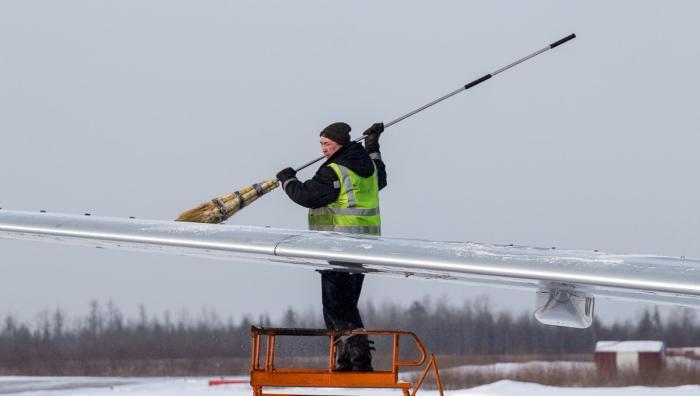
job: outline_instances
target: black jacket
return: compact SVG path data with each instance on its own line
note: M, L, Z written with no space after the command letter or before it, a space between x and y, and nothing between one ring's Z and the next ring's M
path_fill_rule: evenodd
M340 191L340 181L334 171L327 165L334 163L344 166L363 177L371 176L375 169L374 164L378 172L378 186L380 190L387 185L385 165L381 159L372 160L363 146L356 142L352 142L342 148L322 164L312 179L302 182L296 179L289 180L285 186L285 192L295 203L308 208L318 208L326 206L336 200Z

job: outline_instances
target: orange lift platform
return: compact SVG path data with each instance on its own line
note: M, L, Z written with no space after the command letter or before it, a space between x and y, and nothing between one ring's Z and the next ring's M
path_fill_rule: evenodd
M287 394L273 393L264 393L265 387L286 387L371 388L389 388L400 389L404 396L415 396L431 368L433 369L439 395L443 396L442 386L435 357L432 353L428 359L423 343L413 332L401 331L374 331L368 330L336 331L321 329L266 328L253 326L251 330L252 344L252 358L250 376L250 383L253 389L253 396L292 396ZM340 338L359 334L365 334L371 336L391 336L393 343L391 369L387 371L357 372L340 372L334 370L335 363L336 343ZM329 338L329 356L327 369L297 368L279 368L275 366L275 345L277 336L315 337L324 336ZM399 357L399 346L402 337L413 340L420 356L416 361L402 361ZM422 373L416 382L412 383L399 380L399 367L419 367L425 364ZM264 363L261 365L261 350L264 343Z

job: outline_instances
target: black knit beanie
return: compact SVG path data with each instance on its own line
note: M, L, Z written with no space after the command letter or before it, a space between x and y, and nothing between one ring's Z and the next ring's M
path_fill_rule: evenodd
M351 127L347 124L343 122L337 122L329 125L320 132L320 136L325 137L341 145L347 145L350 141L350 135Z

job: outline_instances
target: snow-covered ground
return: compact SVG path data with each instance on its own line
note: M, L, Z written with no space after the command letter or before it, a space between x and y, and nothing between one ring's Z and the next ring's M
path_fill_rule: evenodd
M127 395L150 396L170 395L175 396L252 396L252 391L248 383L209 386L208 381L214 378L163 378L109 377L58 377L0 376L0 395L15 394L26 396L62 396L67 395L88 396ZM574 388L556 387L506 380L501 380L490 384L463 390L451 390L444 393L449 396L582 396L586 395L601 396L655 396L666 395L681 396L700 395L700 385L659 388L645 387L590 388ZM500 363L485 365L466 365L441 370L442 374L461 375L471 375L475 374L504 376L516 374L523 371L539 371L543 372L564 371L574 371L579 372L595 370L593 362L555 361L531 361L518 363ZM306 388L266 389L272 393L328 395L402 396L399 390ZM667 366L700 368L700 361L679 357L667 357ZM436 390L419 390L419 394L427 396L439 396ZM248 376L226 378L247 382ZM403 379L408 379L410 373L405 374Z
M212 387L208 386L208 378L108 378L74 377L18 377L0 377L0 394L20 394L24 396L60 396L64 395L91 396L124 395L153 396L203 396L252 396L251 387L246 384L221 385ZM553 387L505 380L490 384L465 390L446 391L448 396L508 396L512 395L525 396L582 396L586 395L603 396L659 396L663 395L684 396L696 396L700 394L700 385L692 385L668 388L631 387L617 388L571 388ZM342 394L388 396L401 396L400 390L367 390L363 389L345 390L320 388L314 389L277 389L279 393L303 394L310 393L319 395ZM425 396L437 396L437 391L418 391Z
M478 374L507 375L514 374L525 371L531 371L536 370L542 372L551 372L556 370L566 372L591 370L595 370L595 364L592 362L566 361L531 361L527 362L506 362L483 365L466 365L439 370L441 374Z

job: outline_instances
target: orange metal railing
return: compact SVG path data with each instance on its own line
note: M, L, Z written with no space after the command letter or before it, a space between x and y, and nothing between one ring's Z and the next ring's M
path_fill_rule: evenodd
M428 359L424 345L414 333L405 331L370 330L337 331L317 329L263 328L253 326L251 330L252 348L250 380L254 396L267 396L272 394L263 393L263 387L325 387L348 388L392 388L401 389L404 396L415 396L415 395L432 367L440 395L443 395L442 386L435 357L432 353ZM339 372L334 369L335 364L336 342L340 337L359 334L391 336L393 349L391 371L356 372ZM280 368L274 367L276 336L329 336L329 351L328 368L324 370L301 368ZM420 354L419 359L412 361L402 361L399 357L399 345L402 336L413 340ZM398 380L399 367L417 367L428 361L416 384ZM263 339L265 340L265 356L264 365L260 362Z

